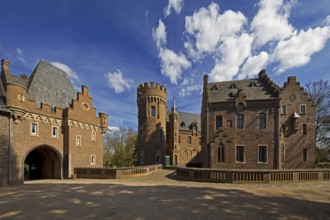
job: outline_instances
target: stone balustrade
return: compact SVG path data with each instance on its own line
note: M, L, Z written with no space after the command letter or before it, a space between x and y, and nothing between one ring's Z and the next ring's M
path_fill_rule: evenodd
M197 181L213 182L234 183L260 183L283 182L288 182L311 181L330 181L330 169L310 169L270 170L250 170L220 169L198 168L177 167L176 170L177 177L188 180Z
M162 165L156 164L158 165L142 166L135 167L117 168L75 168L73 178L80 178L99 179L118 179L134 177L148 174L154 171L162 169Z

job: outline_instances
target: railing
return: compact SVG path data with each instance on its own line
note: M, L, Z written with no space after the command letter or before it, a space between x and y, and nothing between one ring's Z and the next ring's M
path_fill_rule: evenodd
M311 181L330 181L330 169L302 169L296 170L292 169L288 170L251 170L219 169L197 168L177 167L176 170L177 177L188 180L196 181L215 182L238 183L259 183L282 182L288 182Z
M161 170L162 169L162 165L156 164L158 165L142 166L135 167L117 168L75 168L73 178L81 178L100 179L119 179L145 175L157 170Z

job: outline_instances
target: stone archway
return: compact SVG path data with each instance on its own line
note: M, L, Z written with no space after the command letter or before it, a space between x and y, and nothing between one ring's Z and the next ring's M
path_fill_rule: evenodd
M41 179L62 179L62 156L57 150L50 146L43 145L34 148L26 154L25 158L23 161L23 165L24 173L23 171L24 180Z

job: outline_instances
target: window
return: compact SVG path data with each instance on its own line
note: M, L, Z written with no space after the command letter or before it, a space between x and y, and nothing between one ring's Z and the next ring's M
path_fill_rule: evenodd
M305 149L307 148L303 149L303 161L307 161L307 149Z
M244 115L242 114L237 114L237 128L239 129L243 129L244 121Z
M179 134L178 139L178 143L182 142L181 141L181 138Z
M155 106L151 106L151 117L154 118L156 117L156 107Z
M94 141L96 140L96 132L94 131L92 131L91 136L91 140Z
M51 113L56 113L56 107L51 107Z
M218 162L225 162L225 155L224 146L223 145L219 145L218 148Z
M216 117L216 129L218 129L222 127L223 119L222 121L222 116L218 115Z
M259 128L266 128L266 114L264 113L259 113Z
M81 144L81 136L80 135L76 135L76 146L80 146Z
M57 138L58 136L58 128L54 126L52 128L52 136L53 138Z
M286 114L287 113L287 109L286 105L282 105L281 108L281 114Z
M191 136L188 136L188 144L191 144L192 140L191 141Z
M267 162L267 146L259 146L258 149L258 162L265 163Z
M301 114L305 114L306 112L306 105L305 104L301 104L300 107L300 112Z
M177 163L177 155L174 155L174 165L178 164Z
M31 134L33 135L37 135L37 123L32 123L31 126Z
M91 155L91 165L96 165L96 156L95 155Z
M246 161L244 159L245 155L245 150L244 146L236 146L236 162L242 163Z
M307 124L303 124L303 135L306 135L307 133Z

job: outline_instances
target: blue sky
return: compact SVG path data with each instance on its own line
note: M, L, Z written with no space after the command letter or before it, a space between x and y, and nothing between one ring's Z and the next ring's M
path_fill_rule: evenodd
M222 0L216 1L198 0L97 0L93 1L79 0L52 1L38 0L25 1L21 0L1 1L0 37L0 58L10 60L11 70L16 75L23 73L30 75L39 60L43 59L61 68L67 72L77 90L84 84L88 86L93 97L93 102L98 111L107 112L110 118L109 126L137 128L136 86L147 81L159 82L168 88L168 103L172 103L172 97L175 96L178 110L196 113L200 113L202 80L204 74L209 74L209 81L254 78L261 69L266 69L271 78L281 87L288 76L295 74L302 85L310 81L322 79L330 80L330 5L328 0L288 0L253 0Z

